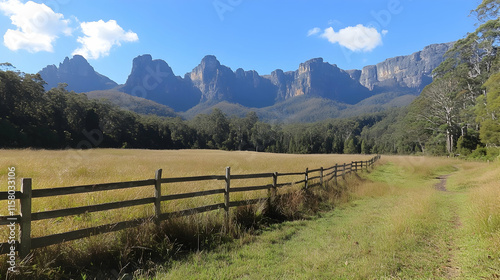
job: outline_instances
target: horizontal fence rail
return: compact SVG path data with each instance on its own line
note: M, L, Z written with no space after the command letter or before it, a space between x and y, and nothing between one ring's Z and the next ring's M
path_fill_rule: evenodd
M137 227L146 223L155 222L217 210L224 209L224 225L228 230L230 217L230 208L262 203L270 200L271 196L276 196L278 188L303 184L305 189L321 186L333 180L336 185L338 177L344 178L348 174L372 167L375 162L380 159L380 154L367 161L354 161L350 163L339 164L326 168L308 169L304 172L241 174L232 175L228 166L225 175L215 175L169 178L162 178L162 169L156 170L155 179L76 186L32 190L32 181L30 177L22 179L21 191L15 191L14 193L0 192L0 201L9 199L9 195L14 195L19 202L20 208L20 214L0 217L0 225L10 225L14 220L19 226L19 237L15 244L15 249L23 259L34 249L101 234ZM110 210L143 205L154 205L154 216L124 221L34 238L31 237L31 221L36 221ZM38 212L32 213L32 198L39 198L126 189L147 186L154 187L154 196L144 198L69 208ZM213 195L224 194L224 202L165 213L161 212L161 202ZM161 195L161 184L208 181L210 180L225 181L224 188L176 194ZM272 178L272 184L240 187L231 187L231 180L261 179ZM231 193L258 191L267 190L269 196L244 200L231 200ZM304 176L297 181L278 183L278 177L292 177L295 176ZM10 253L12 244L5 242L0 244L0 254Z

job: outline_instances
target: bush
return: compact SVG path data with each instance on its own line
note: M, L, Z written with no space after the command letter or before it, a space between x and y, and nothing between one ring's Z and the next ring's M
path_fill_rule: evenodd
M481 147L477 146L479 147L471 153L468 157L469 158L482 160L487 161L485 160L490 160L492 161L498 159L500 155L500 148L494 147Z

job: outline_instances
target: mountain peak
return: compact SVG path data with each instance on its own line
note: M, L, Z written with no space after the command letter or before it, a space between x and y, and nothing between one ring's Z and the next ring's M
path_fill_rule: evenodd
M117 83L106 77L96 72L94 69L82 55L74 55L71 59L67 57L60 63L58 68L54 65L50 65L46 67L39 72L46 83L45 88L47 90L58 86L59 83L64 83L68 84L67 89L77 92L86 92L95 90L110 89L117 86Z
M164 60L158 59L153 60L152 55L148 54L137 56L137 57L133 59L133 64L132 69L131 76L137 76L133 74L136 71L145 71L154 76L161 76L174 75L173 71L169 65ZM139 76L143 76L147 74L139 74ZM130 75L129 78L130 80Z
M215 55L207 55L201 60L206 62L210 61L213 61L218 62L218 61Z
M133 63L148 63L152 61L152 56L149 54L142 54L144 55L140 55L133 59Z
M220 63L214 55L206 55L202 60L200 64L203 68L210 69L215 69L222 65Z
M88 63L86 59L81 55L77 54L75 54L72 59L72 60L77 61L82 61L86 63Z
M155 101L161 104L167 105L178 111L183 111L192 107L198 103L200 99L200 93L193 89L191 85L186 81L179 77L175 76L170 66L164 60L158 59L153 60L151 54L146 54L135 57L133 61L132 70L125 84L120 90L125 93Z
M83 56L79 55L74 55L71 59L67 57L66 56L63 62L59 64L59 71L69 73L78 73L79 76L86 76L91 75L96 72L95 71L94 69Z
M315 58L308 60L305 62L303 63L306 64L319 64L324 62L323 59L324 58L318 57L320 58Z

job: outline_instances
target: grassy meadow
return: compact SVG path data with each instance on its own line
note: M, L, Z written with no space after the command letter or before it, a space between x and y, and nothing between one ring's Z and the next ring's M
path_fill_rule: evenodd
M163 169L163 177L181 177L207 175L224 175L226 166L231 166L231 174L242 174L272 172L304 172L306 168L312 169L331 166L357 160L368 160L372 156L352 155L299 155L246 152L231 152L211 150L178 150L174 151L97 149L81 151L71 150L70 151L29 150L0 150L0 176L6 180L8 167L15 166L19 186L20 178L33 178L33 189L39 189L112 182L152 179L157 169ZM155 233L150 232L151 237L146 236L149 230L146 225L140 234L135 230L118 233L112 233L53 246L37 251L34 262L41 266L46 262L57 262L58 254L77 256L73 263L62 265L77 267L79 260L93 258L107 250L123 255L131 254L123 249L141 245L148 247L148 242L154 243ZM153 215L153 205L145 205L32 222L32 237L42 236ZM154 196L154 186L138 188L34 199L32 207L34 212L44 211L148 197ZM179 219L174 223L166 223L169 228L178 227L177 240L172 240L165 250L171 252L175 243L188 243L193 241L183 239L187 232L180 227L187 228L188 235L203 233L211 237L222 222L222 210L209 213ZM162 212L174 211L223 202L223 194L172 201L162 203ZM162 195L225 187L223 181L205 181L162 185ZM231 187L271 184L272 179L232 180ZM267 191L233 193L231 200L267 196ZM279 177L278 183L303 180L303 176ZM290 190L299 191L300 186L279 189L280 193ZM7 241L7 231L0 233L1 242ZM293 216L296 209L287 206L285 210ZM211 247L211 241L205 241L204 247ZM1 215L6 215L7 208L0 210ZM52 270L49 265L46 269L48 273ZM252 213L259 210L249 209ZM195 246L200 247L200 242Z
M242 240L223 246L212 252L204 252L192 255L188 260L178 261L155 276L144 276L140 279L363 279L499 279L500 272L500 163L468 162L445 158L383 156L376 169L350 182L350 199L332 211L325 212L309 220L292 221L275 225L248 241ZM441 175L449 175L446 185L446 191L435 189Z
M311 195L300 191L300 186L290 187L291 196L280 204L281 213L288 217L277 223L261 214L266 204L234 209L235 222L229 235L222 234L223 210L167 221L158 230L149 224L138 228L70 242L37 250L24 269L24 277L46 279L68 278L79 279L134 277L140 279L428 279L500 279L500 162L485 163L446 158L401 156L383 156L374 169L350 176L331 191L316 187ZM34 189L154 178L155 169L163 168L163 177L178 177L204 175L224 175L226 166L231 166L231 174L242 174L268 172L302 172L307 168L329 167L337 163L368 159L372 156L352 155L297 155L201 150L164 151L98 149L85 151L1 150L0 173L5 178L8 166L16 166L17 178L32 177ZM33 236L39 236L139 217L153 215L152 205L33 222ZM131 189L34 200L33 211L39 211L153 196L152 186ZM174 211L223 201L222 194L213 196L162 203L162 211ZM224 187L223 181L207 181L200 183L163 184L162 193L167 194ZM271 184L269 179L231 180L232 187ZM268 195L263 191L231 194L234 199ZM279 178L278 182L302 180L302 176ZM435 186L447 175L444 189ZM255 223L266 225L252 228ZM296 215L305 211L307 215Z

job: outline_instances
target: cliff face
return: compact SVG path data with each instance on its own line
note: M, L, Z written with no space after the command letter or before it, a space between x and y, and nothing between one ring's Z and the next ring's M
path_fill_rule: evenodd
M236 87L234 93L234 102L249 107L264 107L273 105L276 100L277 88L272 84L270 80L260 76L255 70L245 71L240 68L235 71L235 81Z
M398 95L411 94L416 95L432 81L432 72L443 60L443 56L453 43L431 45L411 55L391 58L375 65L367 66L360 70L342 70L337 65L324 62L322 58L315 58L300 64L296 71L285 72L279 69L274 71L269 75L261 76L255 71L246 71L240 68L234 71L220 63L215 56L209 55L203 58L198 66L183 77L175 76L169 65L163 60L153 60L150 54L134 58L131 72L125 84L116 88L123 92L148 99L170 107L177 111L185 111L203 102L217 103L223 101L239 104L248 107L262 108L299 96L318 97L348 104L355 104L376 94L389 93ZM61 82L69 83L68 89L83 92L108 89L118 86L114 82L95 72L83 57L76 56L71 59L66 58L59 68L53 65L48 66L41 71L42 76L52 88Z
M447 43L445 44L436 44L425 47L422 51L417 52L407 56L401 56L388 59L376 65L367 66L362 69L359 81L362 85L371 90L380 89L378 90L387 89L390 87L398 87L411 89L418 93L427 85L432 81L432 71L444 60L443 57L447 50L453 46L453 43Z
M164 60L153 60L150 54L136 57L133 61L132 71L125 84L120 90L131 95L144 98L169 106L177 111L184 111L194 106L199 103L201 96L200 91L187 81L175 75L169 65Z
M354 104L371 95L370 91L351 78L350 74L334 65L324 62L322 58L312 59L300 64L298 70L285 73L281 70L276 70L267 76L261 76L255 71L245 71L240 68L234 72L229 68L223 65L213 56L206 56L192 72L187 74L185 78L190 80L195 87L199 89L202 94L201 101L228 101L251 107L263 107L272 105L277 101L282 101L292 97L304 95L327 98L347 103Z
M284 100L289 98L293 96L292 94L294 90L291 89L295 79L296 73L291 71L287 72L283 72L283 70L279 69L272 72L270 76L266 76L276 88L276 100Z
M47 90L58 86L59 83L64 83L68 84L67 89L71 91L72 90L76 92L86 92L94 90L109 89L116 87L117 85L114 81L96 72L93 67L89 64L85 58L79 55L75 55L72 59L66 57L64 61L57 67L54 65L50 65L42 69L39 73L46 83L45 88Z
M402 56L389 59L376 65L367 66L360 70L343 70L335 65L324 62L322 58L315 58L300 64L296 71L284 72L280 69L273 71L270 75L262 76L255 71L245 71L240 68L234 71L220 63L214 55L207 55L201 61L191 72L186 74L183 79L174 75L167 63L161 60L152 60L150 54L135 58L132 72L122 90L133 95L141 94L147 98L169 106L177 110L185 110L202 102L219 102L224 101L240 104L244 106L260 108L270 106L278 102L299 96L308 96L325 98L348 104L355 104L375 94L383 92L400 92L417 94L428 84L432 81L431 71L443 61L443 55L453 45L449 43L428 46L423 50L408 56ZM150 90L146 86L139 87L147 81L154 83L157 78L159 85ZM148 77L157 72L156 76Z
M269 106L273 104L275 100L275 89L271 82L261 76L255 71L245 71L240 68L234 72L228 67L220 64L215 56L210 55L203 58L200 64L189 73L185 74L185 79L190 81L201 93L201 102L210 101L227 101L237 103L250 107L260 107Z
M357 76L354 71L345 71L334 65L324 62L322 58L315 58L300 64L297 71L284 73L282 70L273 71L270 77L267 77L275 86L277 90L276 97L277 101L282 101L292 97L305 95L326 98L350 104L354 104L371 95L368 89L362 86L351 75Z
M235 75L231 69L225 66L221 65L215 56L209 55L204 57L199 65L193 69L191 73L186 74L185 78L190 80L195 87L201 92L201 102L215 100L219 101L226 100L233 100L233 94Z
M296 72L294 81L292 87L290 96L295 96L306 95L326 98L350 104L354 104L371 95L370 91L359 84L359 82L352 79L349 73L341 69L334 65L324 62L322 58L316 58L301 64Z

